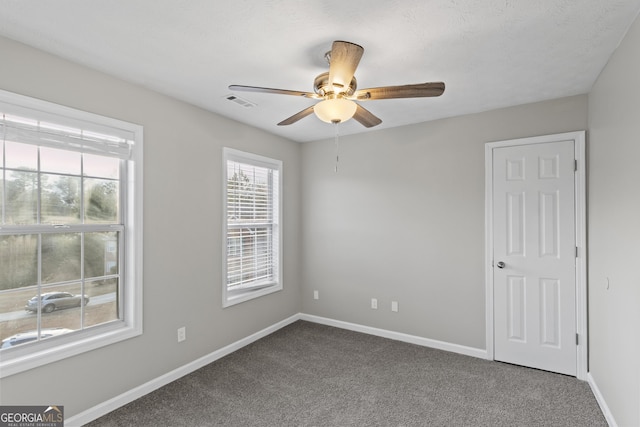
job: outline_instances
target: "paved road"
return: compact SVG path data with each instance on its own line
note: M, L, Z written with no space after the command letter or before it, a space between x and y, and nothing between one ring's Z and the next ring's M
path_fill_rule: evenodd
M21 318L25 318L34 316L34 313L27 312L25 309L21 311L17 311L5 313L0 313L0 322L12 320L16 320ZM116 293L112 292L107 294L91 297L89 302L86 306L92 306L112 302L116 300Z

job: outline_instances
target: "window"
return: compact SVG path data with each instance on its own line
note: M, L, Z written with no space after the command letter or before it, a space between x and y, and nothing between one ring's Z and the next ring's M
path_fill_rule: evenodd
M253 154L225 148L223 152L223 199L224 213L223 217L225 237L223 267L223 306L228 306L282 289L281 268L281 204L282 162Z
M3 377L140 334L142 330L142 127L6 92L0 90L0 342L0 376Z

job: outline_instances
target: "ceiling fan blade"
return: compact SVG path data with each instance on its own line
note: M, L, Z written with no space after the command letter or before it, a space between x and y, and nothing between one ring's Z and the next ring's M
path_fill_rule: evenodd
M299 91L280 89L259 87L238 85L230 85L228 88L233 91L258 92L263 93L280 94L304 97L308 98L319 99L322 97L314 93Z
M346 90L351 82L364 51L363 47L353 43L342 41L334 41L330 55L329 73L329 77L328 81L330 86L334 86L336 92L341 92L343 87Z
M381 87L358 90L349 98L361 101L370 100L405 98L428 97L434 97L439 96L445 91L445 84L442 82L431 82L429 83L412 84L406 85Z
M373 127L382 123L382 120L363 107L357 104L357 108L353 118L364 126L368 128Z
M311 106L307 108L282 121L276 125L281 126L290 125L306 117L314 112L314 106Z

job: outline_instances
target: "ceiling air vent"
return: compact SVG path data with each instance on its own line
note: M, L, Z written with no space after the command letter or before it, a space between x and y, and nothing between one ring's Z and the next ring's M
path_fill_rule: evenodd
M238 97L234 95L229 95L225 97L226 99L247 108L255 107L257 104L254 103L245 99Z

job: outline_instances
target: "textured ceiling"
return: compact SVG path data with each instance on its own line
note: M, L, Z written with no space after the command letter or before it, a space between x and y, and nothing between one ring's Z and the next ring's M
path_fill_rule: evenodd
M323 54L330 49L333 40L347 40L364 46L365 52L356 73L359 88L437 81L446 82L446 92L439 98L370 101L363 105L384 121L372 130L409 124L577 94L587 93L640 10L640 0L310 0L134 0L0 0L0 35L139 84L244 123L301 142L333 137L335 129L312 115L290 126L279 127L275 124L314 103L311 99L245 92L235 94L257 105L250 109L226 100L229 84L251 85L313 92L313 78L328 69ZM368 131L353 119L338 126L342 135Z

